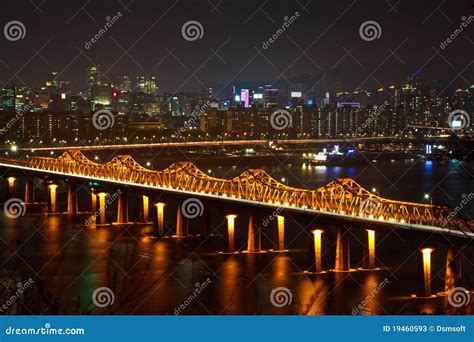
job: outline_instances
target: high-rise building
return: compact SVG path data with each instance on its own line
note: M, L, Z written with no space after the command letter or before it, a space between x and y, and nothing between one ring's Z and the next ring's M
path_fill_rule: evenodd
M264 105L265 109L277 109L279 106L279 90L275 88L272 88L271 85L266 85L264 91L263 95L264 101Z
M241 94L240 98L242 105L243 103L244 108L248 108L250 105L250 98L249 89L241 89Z
M5 112L11 112L15 111L15 87L8 87L2 89L2 99L1 97L3 110Z
M99 84L100 84L101 76L100 65L96 65L91 67L87 69L87 79L88 93L92 98L92 91L94 87L95 86Z
M58 72L56 71L52 71L49 76L49 77L45 82L45 87L48 92L52 93L56 93L58 92L60 87L60 83L57 78L58 76Z
M158 89L156 82L156 77L154 76L139 76L136 78L137 90L146 94L156 94L156 93Z

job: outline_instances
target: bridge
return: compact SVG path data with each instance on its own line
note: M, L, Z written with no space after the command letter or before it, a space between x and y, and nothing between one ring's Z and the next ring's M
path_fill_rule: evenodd
M42 147L21 147L16 149L23 151L53 151L76 150L86 151L103 150L137 149L146 148L169 148L186 147L190 148L205 147L247 146L291 145L329 144L339 143L354 142L389 141L399 138L395 136L387 136L385 137L370 137L318 139L291 139L269 140L264 139L256 140L217 140L178 142L141 143L114 144L98 145L68 146ZM446 136L434 137L432 138L442 138Z
M370 192L352 179L335 179L325 186L315 189L305 189L288 186L277 181L263 169L250 169L231 179L224 179L213 177L202 171L191 162L177 162L165 169L157 171L145 168L128 155L119 155L105 163L96 163L88 158L78 149L65 151L60 157L32 157L24 160L0 159L0 168L5 171L8 181L11 194L16 178L13 174L23 173L49 177L48 190L48 213L56 213L56 189L58 185L54 178L70 178L108 183L118 188L129 187L146 190L148 195L143 195L143 223L149 223L149 192L169 193L196 199L219 201L274 210L276 239L275 251L285 251L284 212L296 212L320 218L328 218L354 222L368 227L379 226L458 238L473 238L474 234L470 223L463 220L450 208L445 206L416 203L387 199ZM335 271L350 271L349 243L343 227L338 227L337 234ZM92 195L92 212L97 212L100 217L98 224L107 224L105 198L109 195L104 191L96 190ZM153 222L157 236L164 236L164 201L154 201ZM248 252L260 252L260 238L251 213L248 225ZM321 229L314 229L314 262L312 272L318 274L323 272L321 264ZM367 269L375 270L375 230L367 229ZM117 224L128 223L127 198L125 192L118 195ZM227 219L228 253L236 253L234 234L234 221L238 214L228 214ZM77 187L70 181L68 196L68 212L77 214ZM183 237L183 207L185 201L178 205L176 223L176 237ZM423 261L425 276L420 292L422 296L431 296L431 287L426 276L428 262ZM31 184L26 181L25 202L31 197ZM420 249L425 260L433 249L426 247ZM451 246L447 258L454 260L456 255ZM454 270L448 280L451 287L455 276Z
M150 170L140 165L130 155L118 155L104 165L91 161L78 150L68 150L57 158L35 157L24 160L1 160L0 166L27 171L39 171L57 175L77 177L113 183L139 186L163 191L176 192L193 196L211 197L226 201L242 202L267 207L280 207L290 210L333 216L354 220L384 222L384 224L400 228L432 231L455 235L474 237L469 225L455 216L450 218L452 210L448 207L392 200L381 197L368 191L352 179L337 179L322 187L314 190L291 187L275 180L264 169L250 169L232 179L222 179L209 176L190 162L178 162L161 171Z

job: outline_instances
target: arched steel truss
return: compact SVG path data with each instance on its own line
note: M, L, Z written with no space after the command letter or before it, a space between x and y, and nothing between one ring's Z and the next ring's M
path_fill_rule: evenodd
M178 162L161 171L150 170L137 163L130 155L118 155L105 164L98 164L88 159L78 150L69 150L56 158L34 157L29 160L29 167L48 171L52 171L121 182L133 183L185 191L191 193L204 194L241 199L274 205L279 205L290 208L311 209L332 213L336 213L378 220L438 227L469 231L469 227L460 219L448 207L392 200L381 197L370 192L351 179L346 178L334 180L325 186L314 190L290 187L275 180L263 169L250 169L232 179L223 179L212 177L200 170L192 162Z

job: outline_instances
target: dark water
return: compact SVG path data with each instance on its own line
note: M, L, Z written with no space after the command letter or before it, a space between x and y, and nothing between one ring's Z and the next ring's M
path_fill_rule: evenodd
M311 240L310 228L290 217L286 221L286 245L290 252L230 255L217 253L226 248L226 227L222 211L210 208L210 237L168 238L158 240L151 237L152 226L146 225L97 227L84 225L90 214L82 214L75 218L62 215L46 217L44 204L28 208L28 214L16 219L6 218L1 211L0 223L1 275L3 283L8 288L19 282L24 283L30 278L35 282L8 309L9 314L175 314L269 314L351 314L356 311L360 314L474 314L473 303L454 309L445 297L430 299L414 299L409 296L417 290L418 254L409 234L390 231L377 233L377 263L381 270L309 275L304 273L312 263L309 247ZM223 159L197 158L196 164L212 175L229 178L236 176L249 167L265 167L278 181L282 178L291 185L312 188L323 186L334 178L351 177L367 189L376 188L383 197L421 202L425 193L431 193L434 202L458 206L463 194L473 193L473 182L461 177L458 163L441 164L411 161L382 162L359 167L304 168L295 157L282 157L277 160L261 160L254 158L227 158ZM433 293L444 290L444 274L446 258L446 244L440 244L432 254ZM469 243L462 249L463 287L474 289L473 245ZM328 269L334 267L335 233L331 228L323 234L323 268ZM349 229L351 236L351 267L361 267L363 230ZM114 296L113 304L104 308L96 307L92 301L93 292L100 287L110 287ZM246 249L247 212L242 212L236 222L236 249ZM280 287L288 289L289 304L279 308L271 303L271 292ZM173 234L176 208L171 204L166 207L165 218L167 232ZM58 195L60 211L65 211L66 186L60 186ZM273 232L263 230L263 248L270 248ZM153 168L159 169L168 165L171 159L153 159ZM87 193L84 188L80 193L80 210L87 210ZM138 194L131 194L131 215L137 211ZM189 232L195 235L198 231L197 220L189 220ZM463 209L465 217L473 214L473 203ZM39 187L35 193L41 201L42 191ZM144 164L150 157L135 158ZM111 208L109 221L115 214ZM7 295L4 285L2 297Z

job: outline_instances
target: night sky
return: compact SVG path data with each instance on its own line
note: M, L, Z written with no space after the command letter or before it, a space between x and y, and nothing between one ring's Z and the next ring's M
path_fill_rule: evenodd
M474 21L450 44L443 51L440 46L461 24L463 16L467 18L474 13L473 1L462 0L438 1L400 0L380 1L326 0L273 1L187 0L175 1L153 0L82 0L78 1L50 0L2 0L0 7L1 27L13 20L20 20L26 27L26 38L11 42L0 35L0 78L2 85L9 81L35 88L40 87L50 71L55 70L62 72L58 79L72 80L76 91L86 87L86 67L98 62L110 74L155 75L161 91L173 92L197 90L203 85L213 86L218 90L229 84L249 86L268 83L295 89L300 82L319 91L334 88L351 90L359 85L373 87L403 82L409 74L419 70L427 79L437 80L446 85L466 87L472 83L473 63ZM203 38L193 41L183 39L181 29L184 23L193 19L201 23L204 29ZM381 27L381 37L372 41L364 41L359 34L360 24L370 20L376 21ZM112 16L119 11L124 15L88 50L83 46L105 25L107 16ZM284 22L284 17L293 15L297 10L300 15L271 46L264 50L261 45L276 32Z

